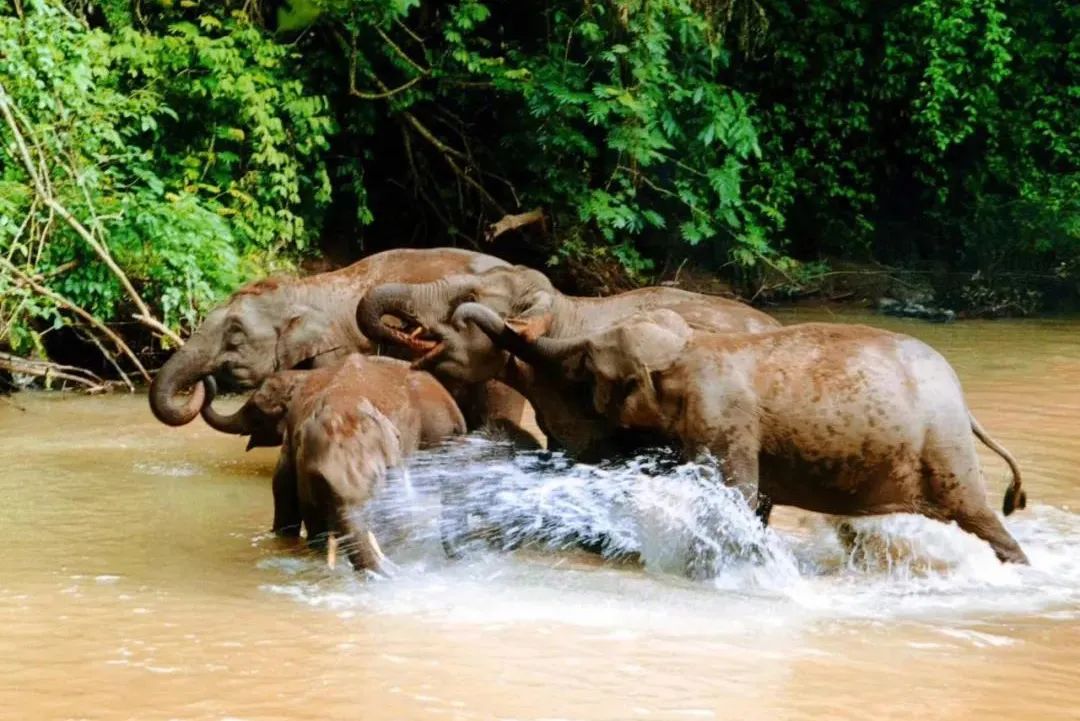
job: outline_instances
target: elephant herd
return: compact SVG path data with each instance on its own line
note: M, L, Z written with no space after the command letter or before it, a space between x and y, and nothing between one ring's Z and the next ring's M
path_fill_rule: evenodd
M249 437L249 446L282 446L273 481L275 533L298 536L303 525L310 545L326 545L331 565L341 544L354 568L386 573L388 564L360 511L389 471L417 449L478 428L498 429L521 443L538 444L523 420L530 408L550 447L587 462L657 446L674 447L688 458L708 457L766 524L773 503L844 516L911 512L956 525L986 541L1003 562L1027 563L1025 554L988 503L974 442L976 437L1006 460L1014 476L1002 505L1005 516L1027 504L1017 463L971 416L955 373L942 356L914 338L864 326L816 323L781 326L775 319L742 303L667 287L650 287L598 299L563 295L541 272L479 253L455 249L398 249L374 255L338 271L297 279L270 279L247 285L216 309L155 377L149 403L158 420L177 427L200 415L216 430ZM236 412L225 416L212 407L218 384L253 392Z

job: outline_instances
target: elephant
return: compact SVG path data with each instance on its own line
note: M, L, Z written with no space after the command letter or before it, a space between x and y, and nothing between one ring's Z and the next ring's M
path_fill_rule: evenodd
M337 540L348 538L348 556L354 567L387 575L388 567L376 540L359 519L359 512L378 488L389 469L400 465L414 451L465 433L465 420L451 394L427 372L413 370L402 360L351 354L337 365L311 370L280 371L268 377L237 411L227 416L219 414L209 402L200 409L206 422L219 431L252 437L249 445L283 445L273 477L274 513L273 532L283 536L298 536L302 522L312 545L329 538L332 566ZM215 383L209 381L209 392L214 393Z
M222 384L240 390L250 390L276 371L330 365L349 352L374 353L378 347L357 330L353 314L358 300L369 287L392 280L421 283L459 272L478 272L507 263L493 256L451 248L431 249L398 249L375 254L340 270L302 278L264 279L237 290L226 303L212 310L184 346L171 357L151 383L149 399L152 412L163 423L177 427L193 420L206 399L201 380L212 377ZM473 428L489 420L515 428L527 405L520 395L499 383L453 388ZM184 402L180 394L189 389L194 391Z
M528 341L538 337L565 338L595 331L640 310L665 307L681 315L690 325L719 332L757 332L779 327L779 323L768 315L739 302L668 287L649 287L601 298L572 297L558 292L544 273L522 266L498 266L481 273L460 274L423 284L390 283L373 287L356 306L357 325L368 337L406 348L414 355L417 367L427 368L445 382L478 383L498 379L522 393L534 407L539 428L548 438L548 448L565 450L582 460L595 460L653 444L651 439L640 434L616 431L593 412L590 404L547 376L536 374L528 363L508 353L517 341ZM480 302L506 320L507 335L496 343L469 324L455 325L451 320L458 305L467 302ZM395 328L384 322L384 316L396 317L405 324Z
M691 456L705 452L720 460L726 483L734 485L766 521L772 502L832 515L854 516L906 512L955 523L988 543L1002 562L1027 563L1027 557L988 504L973 435L1007 461L1014 477L1004 497L1004 515L1027 505L1016 458L986 433L967 407L958 378L949 363L928 345L911 337L861 325L806 323L760 333L715 333L692 328L678 313L660 309L637 314L598 332L571 338L538 338L517 349L543 373L561 378L565 385L590 398L595 411L619 428L644 429L665 437ZM459 307L453 321L474 325L494 339L506 334L506 322L493 310L472 302Z

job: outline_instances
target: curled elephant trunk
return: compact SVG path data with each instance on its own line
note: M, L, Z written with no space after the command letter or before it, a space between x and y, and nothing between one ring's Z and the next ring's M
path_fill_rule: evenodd
M470 302L461 304L456 310L453 316L453 324L459 327L466 323L473 323L492 339L495 343L525 361L534 364L549 364L556 363L585 349L587 338L556 339L545 337L540 337L530 343L516 332L495 312L481 303Z
M205 362L189 344L176 352L155 376L150 388L149 401L152 412L159 421L171 426L182 426L192 421L199 413L205 398L205 389L200 381L209 374L210 370ZM178 397L181 393L191 387L193 392L186 401Z
M372 288L358 303L356 311L356 322L362 333L372 340L391 343L405 346L418 353L430 353L437 345L437 341L418 337L425 329L419 324L412 306L413 287L399 283L389 283ZM394 316L415 326L412 333L388 325L381 319L386 315Z
M219 432L236 435L246 435L252 432L245 416L246 404L232 414L228 415L221 414L214 409L212 404L217 392L217 386L213 376L208 376L202 380L206 390L206 400L200 410L201 415L207 424Z

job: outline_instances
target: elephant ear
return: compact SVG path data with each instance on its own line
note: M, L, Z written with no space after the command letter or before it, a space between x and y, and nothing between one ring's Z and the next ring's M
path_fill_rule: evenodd
M643 372L649 373L666 370L677 360L689 341L692 331L685 321L673 311L662 309L637 314L597 334L589 340L587 347L587 364L591 371L597 375L613 381L632 379Z
M523 288L520 299L514 303L512 316L506 319L506 325L524 340L531 343L548 333L554 318L553 311L555 296L554 290L546 276L532 269L519 267L523 274L515 281Z
M295 368L305 361L312 360L322 352L333 350L329 347L330 329L329 322L323 314L313 309L306 309L292 316L279 334L275 351L277 367L283 370L289 370Z
M665 371L675 363L688 344L692 331L683 319L672 311L659 310L637 314L589 339L585 355L585 365L594 377L594 406L598 412L608 412L616 387L626 388L636 383L634 403L644 403L654 415L660 412L651 374Z
M291 372L279 372L266 379L252 395L246 403L246 407L252 411L247 414L251 425L247 450L258 447L272 447L281 444L285 433L287 411L295 388L298 374Z
M277 419L285 416L294 389L297 373L279 372L266 379L251 397L250 402L260 414L269 419Z

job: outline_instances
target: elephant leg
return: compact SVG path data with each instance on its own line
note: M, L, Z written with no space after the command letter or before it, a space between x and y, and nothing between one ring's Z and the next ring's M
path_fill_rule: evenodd
M290 455L283 451L274 472L272 485L273 489L274 509L273 532L279 536L286 537L299 537L302 519L295 466Z
M924 515L941 520L955 520L962 529L986 541L1001 561L1028 565L1028 560L1022 549L990 507L983 484L973 438L967 435L969 417L965 411L962 416L953 420L954 424L964 424L966 444L958 447L949 432L935 429L930 433L922 458L923 482L930 490L929 499L934 507L923 510Z
M992 548L1000 561L1004 563L1014 563L1028 565L1029 561L1022 549L995 513L988 508L984 508L972 513L962 513L955 515L954 519L962 529L977 536L987 542Z
M722 455L721 467L724 473L725 484L738 490L752 510L766 523L771 509L771 500L759 493L759 448L756 436L749 434L739 434L743 436L728 443Z
M461 545L465 542L469 534L468 511L465 501L465 495L454 481L445 481L440 490L441 503L439 525L441 543L446 556L455 561L462 557Z
M309 548L320 551L324 549L326 545L328 533L333 530L321 510L312 504L304 504L302 510L303 522L307 532L307 544Z
M505 437L521 450L534 450L543 447L543 442L532 432L524 428L528 423L536 424L532 409L527 400L517 391L502 382L493 380L466 387L461 394L459 403L470 430L483 428L496 435Z
M374 535L364 524L343 517L339 520L341 527L349 529L348 536L342 539L350 562L356 571L362 571L366 570L388 578L394 575L395 565L383 553ZM347 511L342 516L348 516Z
M758 488L759 458L757 437L752 429L729 429L722 439L710 445L714 455L719 458L725 485L737 489L755 514L766 525L771 508L771 500L760 494ZM721 525L717 517L718 511L715 505L706 500L703 505L703 512L699 513L688 560L687 571L690 578L701 579L715 575L724 546L730 546L716 533L716 528Z
M758 489L757 496L757 508L755 512L761 522L763 527L768 527L769 520L773 504L771 498L763 494Z

